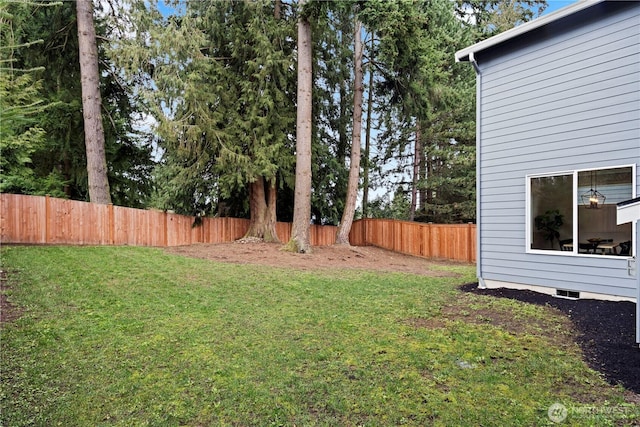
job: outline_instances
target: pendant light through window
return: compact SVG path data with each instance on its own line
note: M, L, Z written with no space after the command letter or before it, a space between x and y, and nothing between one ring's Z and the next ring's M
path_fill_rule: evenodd
M597 172L591 170L591 188L589 191L582 194L581 197L583 204L587 209L597 209L601 207L605 202L606 198L603 194L597 191Z

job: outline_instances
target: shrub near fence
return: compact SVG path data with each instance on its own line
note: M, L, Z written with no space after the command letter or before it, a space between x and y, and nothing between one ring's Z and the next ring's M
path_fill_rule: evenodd
M194 217L152 210L143 210L110 205L101 205L77 201L38 196L0 194L0 242L5 243L104 245L173 246L188 245L196 243L218 243L229 242L242 238L248 229L249 220L233 218L202 218L201 224L194 226ZM353 222L350 238L351 244L357 246L371 245L398 252L429 258L443 258L474 263L476 256L476 229L474 224L460 225L429 224L383 219L365 219ZM322 246L335 244L337 227L311 225L310 238L312 246ZM291 235L291 224L278 222L275 229L281 242L287 242Z

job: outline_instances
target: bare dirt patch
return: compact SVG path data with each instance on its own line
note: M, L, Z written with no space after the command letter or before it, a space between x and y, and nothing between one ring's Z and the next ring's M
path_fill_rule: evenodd
M167 252L174 254L229 263L246 264L253 264L289 268L307 271L345 269L408 273L429 276L450 276L454 273L434 269L434 266L451 265L457 265L453 262L444 260L432 260L398 253L370 246L362 247L334 245L330 246L312 247L312 253L301 254L282 251L283 244L250 241L246 243L241 240L233 243L209 244L199 244L167 248Z

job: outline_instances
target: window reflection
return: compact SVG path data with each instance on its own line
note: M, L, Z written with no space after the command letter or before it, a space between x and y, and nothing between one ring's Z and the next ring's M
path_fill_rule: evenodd
M609 255L629 255L632 237L632 223L616 225L617 210L616 205L620 202L631 199L633 191L632 184L632 169L628 167L591 171L582 171L578 173L578 193L582 194L594 188L605 197L605 202L595 208L589 204L578 203L578 253Z
M571 237L573 230L573 175L557 175L531 179L532 232L533 231L531 248L545 250L562 250L562 241Z
M617 203L633 198L632 173L632 167L622 167L609 169L581 171L577 173L577 183L574 183L574 174L565 174L530 178L530 231L531 250L565 251L581 254L593 254L615 256L630 256L632 246L632 227L631 223L616 225ZM577 210L577 236L573 235L574 208ZM573 198L575 184L577 199Z

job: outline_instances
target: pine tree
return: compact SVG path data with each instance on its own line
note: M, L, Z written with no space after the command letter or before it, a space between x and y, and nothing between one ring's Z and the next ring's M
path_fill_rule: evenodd
M312 72L312 48L311 27L305 7L306 0L301 0L299 6L301 10L298 20L298 28L297 51L298 59L297 68L298 72L296 143L296 165L294 211L291 238L287 245L287 249L301 253L311 253L310 238L311 192L312 112L312 89L313 85Z
M111 199L107 174L107 167L105 149L105 142L101 108L102 100L100 93L100 82L98 66L98 54L95 29L93 19L93 0L76 0L78 38L80 63L80 77L81 81L85 139L87 158L87 169L89 196L91 202L102 204L111 204Z
M312 18L313 65L312 69L313 81L312 142L312 183L311 206L312 223L338 225L344 210L347 192L352 126L353 96L353 36L353 26L354 18L353 1L333 1L331 2L311 2L308 6L311 10Z
M461 22L466 23L471 31L472 41L477 42L512 28L537 17L547 8L547 0L455 0L455 11Z
M363 77L362 61L363 47L361 40L361 35L362 27L360 22L356 21L354 32L354 99L352 140L349 176L345 206L341 221L337 231L336 240L336 244L349 245L349 235L355 211L359 185L360 171L361 138L362 120Z
M410 184L411 201L407 215L411 219L434 221L428 214L435 204L453 207L447 214L437 217L444 222L457 221L464 216L458 211L464 203L466 213L467 202L474 204L474 152L465 148L470 141L468 129L473 127L474 114L472 93L467 90L474 77L471 73L461 74L454 66L452 55L456 47L470 39L464 36L462 24L454 17L452 4L447 1L432 0L418 2L375 4L365 9L364 20L381 35L375 53L381 80L379 91L384 97L382 103L387 107L382 113L381 120L385 127L379 138L379 161L391 161L397 166L389 172L401 177L411 177L401 183ZM471 178L457 182L465 184L460 193L466 195L463 204L453 192L442 191L454 173Z
M226 214L226 207L233 205L234 214L244 215L248 206L251 225L247 236L259 237L269 241L277 241L275 230L277 191L292 180L293 156L291 133L294 125L294 105L295 81L289 72L293 67L293 19L287 8L274 2L203 1L186 3L186 12L164 18L155 12L148 13L144 3L137 4L143 12L136 16L137 32L144 35L137 39L125 40L119 50L121 59L130 62L129 70L133 73L143 73L141 90L158 124L157 130L164 153L163 161L157 172L158 193L155 198L157 206L187 214Z
M35 176L31 167L33 153L43 144L44 131L37 123L37 116L44 110L44 100L39 96L40 82L35 80L35 74L39 69L18 69L14 68L16 50L42 43L42 39L26 41L21 40L22 32L18 15L27 12L26 8L8 4L5 0L0 0L0 162L0 192L25 193L34 193L45 186Z
M37 69L32 76L39 82L39 95L48 107L37 114L37 122L44 132L42 141L32 153L29 168L36 184L20 191L30 194L48 194L80 200L88 200L86 154L81 100L79 52L76 24L76 8L73 2L20 4L13 2L9 4L12 9L27 8L28 12L16 16L23 38L27 40L42 39L42 43L19 49L14 53L15 67L23 69ZM146 135L132 127L136 120L132 102L131 84L120 79L118 71L104 49L111 37L104 18L96 18L96 31L98 35L98 53L102 69L100 77L105 148L112 201L116 204L135 207L145 207L150 190L151 150Z

